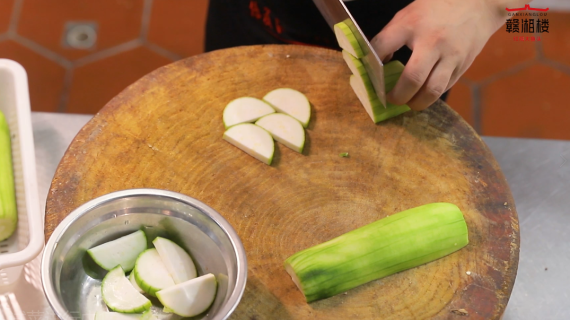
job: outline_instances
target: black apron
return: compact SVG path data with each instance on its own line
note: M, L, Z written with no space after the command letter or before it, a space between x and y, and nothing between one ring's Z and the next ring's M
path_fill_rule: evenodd
M206 28L205 51L209 51L245 45L272 44L294 44L318 46L340 50L333 32L320 13L312 0L210 0ZM372 40L393 17L400 10L414 0L354 0L345 2L345 4L367 38ZM406 64L411 55L412 51L405 46L393 54L393 60L398 60Z

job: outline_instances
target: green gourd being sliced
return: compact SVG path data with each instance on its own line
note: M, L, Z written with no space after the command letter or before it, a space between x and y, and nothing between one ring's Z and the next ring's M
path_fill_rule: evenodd
M170 240L162 237L158 237L152 241L166 269L167 269L173 280L177 284L195 278L197 274L195 266L190 256L182 247Z
M305 142L305 132L299 121L289 115L281 113L275 113L263 117L254 123L268 131L275 140L297 152L302 153Z
M353 74L350 78L350 82L351 86L373 122L377 123L399 115L411 109L406 105L395 105L390 103L384 108L375 91L371 81L365 68L361 61L353 56L348 51L343 51L343 57L349 68ZM384 66L384 75L386 92L391 91L397 82L405 66L398 61L392 61Z
M10 237L16 231L18 218L17 211L15 184L13 168L10 131L4 115L0 110L0 242Z
M351 30L348 24L343 21L338 23L334 25L334 30L337 41L340 47L344 50L349 52L353 57L360 58L364 56L361 46L360 46L356 37Z
M269 132L262 128L253 124L248 123L244 123L233 126L226 131L222 138L250 155L266 164L270 165L272 161L274 153L274 142Z
M225 127L228 128L237 124L255 121L261 117L276 111L268 104L260 99L250 97L241 97L231 101L225 108L223 112L223 122Z
M136 261L135 267L133 271L136 282L141 289L148 294L152 296L156 296L156 292L163 289L176 285L165 266L156 249L152 249L149 249L140 254Z
M264 96L263 100L267 102L278 111L289 115L296 119L306 128L310 121L311 110L310 103L306 96L302 93L296 90L289 88L279 88L271 91Z
M449 203L433 203L410 209L371 223L326 242L296 253L284 261L284 266L308 302L324 299L346 291L368 282L439 259L462 248L468 244L468 229L462 213L458 207Z
M187 281L157 292L157 297L162 304L171 311L176 314L185 317L192 317L200 314L207 310L214 301L217 289L217 282L215 276L211 273Z
M110 241L90 249L87 252L95 262L105 270L111 270L120 264L124 271L131 271L139 254L147 248L147 241L145 233L141 230L135 232L112 241Z
M101 289L103 299L108 308L114 311L124 313L137 313L149 310L151 306L151 301L145 297L134 288L126 277L124 272L120 265L119 265L107 273L102 282Z

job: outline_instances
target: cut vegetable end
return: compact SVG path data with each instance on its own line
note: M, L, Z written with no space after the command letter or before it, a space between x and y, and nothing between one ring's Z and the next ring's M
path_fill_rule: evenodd
M359 44L357 39L353 33L348 25L344 22L340 22L334 25L334 30L336 38L338 43L341 48L347 51L356 58L360 58L364 56L363 52Z
M136 313L145 311L150 309L151 305L151 301L146 298L133 287L130 282L125 276L123 269L119 266L107 273L102 282L101 291L103 299L109 309L123 313Z
M134 277L134 272L131 272L129 276L129 280L131 284L137 291L141 293L145 293L144 290L142 290L136 282L135 275Z
M240 124L227 129L222 138L250 155L266 164L270 165L272 161L274 153L274 142L269 132L262 128L253 124Z
M286 114L275 113L265 116L258 120L255 124L268 131L275 140L283 144L296 152L302 153L305 141L305 132L301 124L294 118Z
M154 245L160 257L169 273L176 284L195 278L197 274L195 266L189 254L182 248L171 240L161 237L157 237L153 242Z
M136 282L142 290L152 296L156 296L157 291L176 285L163 263L156 249L149 249L145 251L137 258L134 270Z
M353 90L357 96L359 100L374 123L376 123L395 117L410 110L410 108L406 105L395 105L388 103L386 108L383 108L381 103L377 97L373 97L370 100L370 95L361 79L354 75L350 76L350 83Z
M4 115L0 110L0 241L3 241L13 235L17 228L18 219L15 184L12 157L11 140L9 128Z
M159 300L163 305L174 313L184 317L190 317L198 315L206 311L211 305L215 299L217 288L217 282L215 276L212 274L208 274L187 281L157 292L157 296Z
M301 122L302 126L306 128L310 121L311 110L310 103L306 96L302 93L296 90L289 88L278 88L266 94L262 99L270 104L278 111L289 115Z
M329 241L296 253L285 261L285 268L309 302L330 297L373 280L382 278L432 261L443 257L460 249L468 244L468 230L463 215L457 206L447 203L434 203L406 210L347 233Z
M227 128L241 123L254 122L263 116L276 112L269 104L259 99L248 97L242 97L231 101L225 108L223 112L223 122L225 127Z

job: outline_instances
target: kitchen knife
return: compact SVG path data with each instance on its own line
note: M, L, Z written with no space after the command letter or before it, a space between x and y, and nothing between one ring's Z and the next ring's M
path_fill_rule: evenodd
M361 60L370 78L376 93L382 105L386 108L386 99L384 77L383 64L365 36L357 24L344 4L342 0L312 0L315 4L331 28L334 28L335 23L343 22L347 24L356 38L364 54Z

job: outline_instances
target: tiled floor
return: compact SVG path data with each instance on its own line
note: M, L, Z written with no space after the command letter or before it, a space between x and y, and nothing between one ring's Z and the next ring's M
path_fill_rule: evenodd
M0 57L19 61L28 71L32 106L33 110L93 114L124 88L152 70L176 60L203 52L205 14L209 0L0 0ZM479 132L485 135L498 136L570 139L570 105L566 98L570 88L570 12L549 12L550 32L541 34L541 41L513 41L513 35L506 32L504 26L495 34L473 64L451 91L448 103L455 109ZM86 26L96 33L96 38L84 33L79 39L85 44L94 39L94 46L84 49L75 49L64 35L78 25Z

